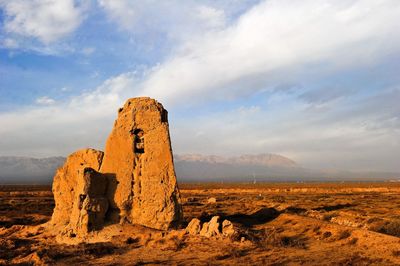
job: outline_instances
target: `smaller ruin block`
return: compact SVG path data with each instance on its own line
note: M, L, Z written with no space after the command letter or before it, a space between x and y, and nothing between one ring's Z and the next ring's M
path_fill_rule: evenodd
M84 234L94 230L98 230L103 228L105 216L108 210L108 199L106 198L107 184L107 177L91 168L88 167L83 169L82 178L78 179L76 192L73 206L71 214L71 218L68 230L76 234Z

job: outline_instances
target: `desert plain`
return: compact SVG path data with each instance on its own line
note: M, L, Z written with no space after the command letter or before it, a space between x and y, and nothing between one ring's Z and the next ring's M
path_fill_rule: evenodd
M13 185L0 185L0 265L213 265L400 265L400 183L382 182L372 183L350 182L343 183L179 183L183 208L183 222L178 229L162 231L137 225L130 225L110 241L97 243L85 243L74 245L59 244L45 229L45 225L51 218L54 206L54 201L51 186ZM229 238L219 235L208 237L186 233L185 227L195 217L207 223L213 216L219 216L221 221L226 219L232 222L237 233Z

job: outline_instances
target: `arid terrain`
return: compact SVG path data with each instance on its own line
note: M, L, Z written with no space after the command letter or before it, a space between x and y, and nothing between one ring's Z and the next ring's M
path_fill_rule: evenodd
M246 184L193 183L180 185L185 222L180 229L164 232L138 226L133 226L114 241L105 243L83 244L72 246L57 243L54 238L48 236L41 224L49 222L54 206L53 197L50 186L0 186L0 265L155 265L317 265L400 265L400 183L272 183ZM214 237L209 238L186 234L184 228L192 218L198 218L204 222L216 215L233 222L238 233L234 238Z

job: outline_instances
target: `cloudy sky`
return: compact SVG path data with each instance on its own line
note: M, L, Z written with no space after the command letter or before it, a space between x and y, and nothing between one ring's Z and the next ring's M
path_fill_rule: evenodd
M206 0L202 1L186 0L153 1L149 0L0 0L0 155L34 156L39 157L69 154L78 148L91 147L102 149L119 107L128 97L149 96L159 99L169 111L170 127L174 152L226 155L235 155L247 153L276 153L289 157L306 167L358 170L400 171L400 0Z

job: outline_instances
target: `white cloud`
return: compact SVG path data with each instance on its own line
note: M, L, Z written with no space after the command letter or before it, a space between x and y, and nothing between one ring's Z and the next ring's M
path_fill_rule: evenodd
M9 49L13 49L18 48L19 45L18 44L16 40L15 39L7 38L3 40L2 46Z
M84 48L83 48L81 52L86 56L88 56L92 54L96 51L96 48L92 47L86 47Z
M203 6L205 5L196 7L194 16L199 18L199 20L204 22L207 24L207 28L215 29L219 29L225 26L226 20L224 11L208 6Z
M400 94L399 89L390 89L364 99L358 103L342 101L337 107L320 112L310 112L307 104L298 99L296 94L277 97L266 106L251 105L217 112L209 112L178 118L174 112L170 112L171 135L174 151L178 153L233 154L275 152L289 157L308 167L345 168L355 170L385 170L400 171L397 164L400 148L399 136L400 132L400 109L396 107ZM67 102L13 112L0 114L0 136L1 155L6 154L37 156L66 155L79 148L88 147L102 149L117 114L117 110L127 98L133 96L134 92L125 88L135 88L138 81L137 73L128 73L107 80L95 90L75 97Z
M272 152L288 156L306 167L319 168L329 168L359 170L400 171L400 167L397 162L400 155L400 109L396 104L400 99L400 89L388 89L365 98L359 102L348 102L344 99L339 99L340 103L333 108L320 112L310 112L307 106L294 95L283 94L281 98L271 105L242 107L216 112L209 112L199 115L194 115L188 122L186 117L176 118L172 121L171 134L174 144L175 151L182 153L199 153L223 155Z
M301 74L321 76L333 72L375 63L389 55L400 50L400 37L392 33L400 31L398 20L400 13L400 4L395 0L333 1L323 0L319 1L309 0L300 1L282 0L269 0L261 3L244 14L237 22L223 30L215 31L199 36L192 36L190 42L184 43L181 50L157 68L143 84L143 93L173 102L179 99L183 102L193 98L200 99L235 97L250 93L281 82L296 82Z
M0 122L2 126L0 129L0 155L16 155L39 156L66 155L80 148L89 147L103 149L103 145L112 126L112 122L115 117L120 106L129 96L124 92L124 88L133 86L134 78L135 73L127 73L106 81L100 86L93 91L76 96L64 102L56 102L52 99L48 97L42 97L37 99L37 103L43 106L32 106L24 109L6 113L0 113Z
M225 14L223 10L191 0L185 1L174 0L170 1L138 1L122 0L118 1L110 0L98 0L99 4L107 14L110 20L116 22L122 30L137 34L144 34L150 38L157 38L163 35L168 39L177 40L187 40L194 35L203 33L210 30L220 29L225 26Z
M36 103L42 105L51 105L55 103L55 100L47 96L42 96L44 97L40 97L36 99Z
M132 28L134 23L137 19L136 10L136 6L141 6L131 1L125 1L99 0L99 5L106 10L112 20L116 20L123 28L128 29Z
M298 83L304 75L316 79L336 73L365 66L378 64L388 56L400 52L400 37L393 35L400 27L397 21L400 14L400 5L395 0L385 0L378 2L372 0L356 1L311 1L269 0L261 3L242 15L236 22L222 29L214 28L202 34L194 34L182 42L180 48L165 61L153 69L133 87L126 87L124 91L131 91L132 95L142 94L151 96L170 106L219 100L234 99L285 83ZM177 152L190 152L217 153L223 151L228 153L255 152L278 152L293 157L306 165L332 167L369 167L379 169L395 168L392 158L396 156L399 144L393 145L397 134L379 123L388 113L374 110L375 114L363 111L363 116L350 111L356 107L351 104L345 106L350 109L341 111L348 120L338 117L337 104L346 100L333 92L328 98L334 98L335 102L318 106L325 112L318 111L307 102L282 97L275 100L280 106L263 112L259 107L241 108L236 110L202 116L180 121L172 129ZM371 159L382 164L378 165L370 164ZM369 121L370 126L366 129L364 121ZM364 157L371 158L368 163ZM328 119L331 115L337 119ZM376 150L375 154L367 150Z
M23 0L12 0L14 1L1 0L0 5L4 10L6 17L4 24L4 28L6 32L23 36L37 38L42 42L48 44L56 41L67 36L76 30L83 20L83 14L87 1L84 1L78 4L73 0L31 0L27 1Z

